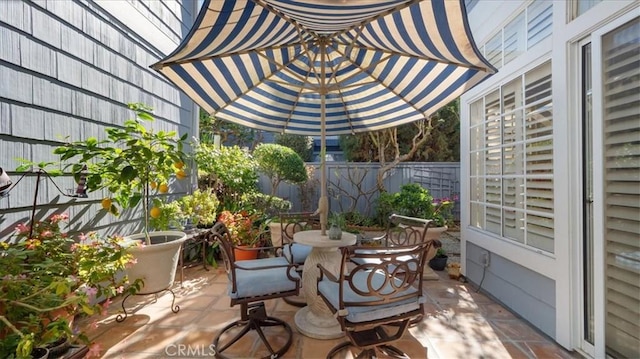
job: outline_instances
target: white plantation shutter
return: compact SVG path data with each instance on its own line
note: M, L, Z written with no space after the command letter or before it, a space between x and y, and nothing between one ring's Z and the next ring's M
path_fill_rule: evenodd
M553 215L554 211L553 178L553 136L551 77L551 63L547 63L525 74L525 165L527 174L525 198L527 212L526 219L527 245L553 253L554 224Z
M473 102L470 108L470 225L535 248L554 253L553 138L553 121L551 89L551 63L547 62L507 83L499 89L486 94L483 99Z
M604 168L605 260L606 326L605 330L607 351L609 355L633 358L640 358L640 142L640 20L636 20L603 37L603 72Z

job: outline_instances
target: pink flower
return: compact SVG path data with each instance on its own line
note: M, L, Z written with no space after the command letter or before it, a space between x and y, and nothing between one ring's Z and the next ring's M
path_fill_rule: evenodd
M122 286L118 286L120 287L116 288L116 292L119 294L122 294L124 291L124 287Z
M61 221L67 220L69 217L68 213L63 213L59 214L53 214L50 218L50 222L53 223L57 223Z
M87 240L87 236L83 233L79 233L81 234L78 236L79 241L82 242L86 241Z
M101 315L107 315L107 310L109 306L112 302L111 299L108 299L104 301L102 305Z
M53 236L53 234L50 230L46 230L40 233L41 238L42 237L46 237L45 238Z
M17 229L18 234L26 234L30 231L30 227L22 223L21 223L16 226L16 231Z

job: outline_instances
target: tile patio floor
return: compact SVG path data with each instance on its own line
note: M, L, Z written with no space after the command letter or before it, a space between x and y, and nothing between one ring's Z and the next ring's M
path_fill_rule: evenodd
M106 315L98 318L97 325L88 330L90 339L100 345L102 358L165 358L178 357L201 358L208 356L208 347L214 337L221 328L239 316L239 306L231 308L226 293L227 280L224 271L220 269L204 270L202 266L196 266L185 270L185 282L182 288L177 281L174 289L180 310L176 315L170 311L171 295L166 293L154 301L154 296L131 296L126 302L127 311L137 310L121 323L115 321L116 314L121 310L120 302L114 302ZM454 358L580 358L577 354L568 352L483 294L476 293L473 285L451 280L442 272L438 281L424 281L424 288L427 294L426 313L422 322L412 328L397 345L413 358L445 359ZM297 332L293 323L293 317L299 308L285 303L281 298L266 301L267 314L287 320L294 330L293 343L284 358L324 358L330 349L343 339L319 340L306 337ZM229 356L233 358L259 358L253 340L244 340L242 345ZM179 345L191 349L191 354L178 355ZM342 351L343 358L353 358L351 353ZM87 325L86 319L78 324Z

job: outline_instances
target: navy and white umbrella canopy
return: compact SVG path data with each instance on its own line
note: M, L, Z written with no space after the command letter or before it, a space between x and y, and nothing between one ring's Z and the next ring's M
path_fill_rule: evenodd
M191 31L175 51L153 67L182 90L206 111L219 119L266 131L306 135L321 135L323 145L327 136L378 130L424 119L495 72L495 68L480 54L475 45L468 26L463 0L206 0ZM322 197L327 197L324 185Z

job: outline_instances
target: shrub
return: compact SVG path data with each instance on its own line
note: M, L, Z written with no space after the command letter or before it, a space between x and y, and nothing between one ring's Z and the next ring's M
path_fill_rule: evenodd
M273 144L260 144L255 149L253 153L260 171L264 173L270 179L272 187L271 195L275 195L278 187L281 181L297 184L307 181L307 172L302 158L292 149L281 145Z

